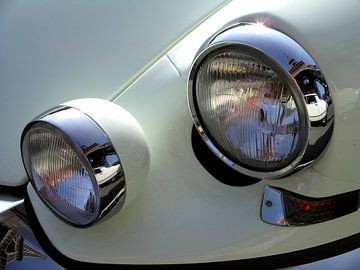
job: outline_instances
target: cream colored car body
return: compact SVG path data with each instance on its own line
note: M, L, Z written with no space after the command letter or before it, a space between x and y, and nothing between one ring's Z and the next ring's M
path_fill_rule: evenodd
M75 228L59 220L40 200L29 184L28 191L37 216L50 241L61 253L75 260L98 263L131 264L191 263L246 259L285 253L313 247L359 233L360 214L356 212L330 221L302 227L278 227L264 223L259 217L262 193L266 185L278 186L305 195L319 197L360 189L357 158L360 154L359 101L360 78L358 74L360 67L359 43L358 12L360 5L359 1L293 1L289 0L269 1L239 0L227 3L181 39L159 51L146 66L124 85L121 91L103 93L100 97L109 97L128 111L138 120L146 135L150 152L150 171L142 191L131 204L114 216L92 227L84 229ZM202 44L224 25L235 20L241 22L260 22L287 34L304 47L317 62L329 85L334 103L335 123L333 135L324 154L315 165L289 177L277 180L263 180L253 185L242 187L232 187L219 182L204 169L195 156L191 144L192 119L187 106L186 81L192 61ZM33 111L26 111L21 105L26 104L26 89L20 89L17 98L21 95L24 101L16 106L17 114L26 114L26 120L31 120ZM43 100L39 90L39 112L53 105L59 99ZM67 81L60 85L46 77L49 88L68 89L72 82ZM122 62L120 57L118 66L131 65L131 59ZM88 95L84 86L79 90L82 95ZM141 16L136 16L135 20L142 21ZM77 91L78 87L75 83L72 88ZM118 25L119 31L123 31L122 25ZM149 12L157 10L148 7ZM146 44L140 44L146 51ZM91 93L96 96L96 88ZM2 172L6 163L2 163ZM100 81L98 88L102 88Z

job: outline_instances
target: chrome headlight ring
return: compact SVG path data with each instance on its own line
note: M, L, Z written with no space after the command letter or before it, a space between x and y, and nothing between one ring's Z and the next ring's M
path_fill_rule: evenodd
M75 108L67 106L58 106L39 116L27 125L22 134L21 144L22 160L31 183L41 199L53 212L72 225L84 227L89 226L100 220L110 212L120 209L124 204L126 193L126 188L124 172L118 155L106 134L96 122L83 112Z
M195 126L202 138L215 155L228 166L243 174L256 178L267 178L271 179L278 178L291 174L313 163L323 152L328 143L332 133L334 118L331 96L326 82L316 63L308 53L295 41L286 35L280 32L259 24L242 23L229 26L222 30L206 43L194 61L188 80L188 97L189 105ZM221 142L226 140L225 135L215 138L214 133L209 123L220 123L224 120L215 112L206 118L215 120L204 120L204 109L200 108L199 102L203 102L204 96L209 95L209 105L214 100L220 91L205 90L204 83L212 84L211 87L217 87L215 78L209 75L199 83L200 69L205 66L209 69L210 64L214 64L218 68L218 64L215 60L208 64L214 58L226 52L234 52L247 57L262 65L268 70L272 70L280 79L288 89L296 106L298 116L295 122L298 135L292 156L278 167L274 158L273 167L267 168L252 166L236 158L228 149L237 143ZM237 80L237 82L227 87L237 87L241 79L235 75L235 79L227 79L228 81ZM226 105L227 111L235 106ZM201 91L209 91L205 94L199 95ZM258 146L253 146L254 151L258 150ZM237 110L236 114L241 114L242 110ZM237 67L245 68L240 63ZM245 98L239 95L235 98ZM226 68L221 71L226 72Z

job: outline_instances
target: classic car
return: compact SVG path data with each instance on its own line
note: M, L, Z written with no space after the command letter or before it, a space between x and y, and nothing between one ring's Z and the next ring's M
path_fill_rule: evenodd
M360 71L358 23L359 1L232 0L198 1L128 1L109 1L43 2L1 1L0 6L0 110L1 135L0 146L1 224L8 230L1 234L1 264L28 256L42 257L29 246L32 242L64 268L142 268L235 267L278 268L310 262L345 252L360 246L360 217L358 213L360 181L357 158L360 152L359 105Z

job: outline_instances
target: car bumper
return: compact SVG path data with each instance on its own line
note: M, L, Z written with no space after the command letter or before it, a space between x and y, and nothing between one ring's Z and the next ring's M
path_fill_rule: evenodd
M242 267L248 268L253 267L260 269L275 269L308 263L335 256L355 249L360 247L360 234L358 234L320 246L299 251L251 259L193 264L185 264L133 265L98 264L73 260L60 253L51 243L42 229L28 200L16 199L11 199L18 202L14 207L6 209L0 213L0 248L2 255L0 269L28 269L36 266L37 269L63 269L63 267L68 269L85 267L89 268L128 269L168 269L169 267L177 269L189 269L206 267L211 269L221 267L226 267L230 269ZM5 200L3 195L0 200L0 204L9 203L9 200ZM356 255L351 257L355 259Z

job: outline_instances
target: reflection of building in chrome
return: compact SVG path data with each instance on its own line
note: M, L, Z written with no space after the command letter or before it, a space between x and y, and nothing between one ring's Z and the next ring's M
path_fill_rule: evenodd
M289 71L290 74L295 77L301 72L308 69L313 70L317 69L317 66L315 65L308 65L306 64L302 61L298 61L294 59L289 57L290 56L285 55L287 58L291 67L291 68Z
M112 147L110 143L99 144L95 143L89 146L85 146L85 145L81 147L84 152L84 153L92 163L93 168L97 164L101 165L105 165L108 167L115 165L114 163L118 160L116 156L116 154L112 149Z
M16 260L21 261L25 256L29 257L44 259L47 257L45 255L31 247L25 243L23 237L18 234L14 229L6 229L0 232L1 237L0 246L0 269L5 269L5 266L12 261Z
M97 181L99 185L101 185L107 182L112 179L116 180L122 173L120 162L115 151L110 143L98 144L99 143L94 143L88 146L84 145L81 147L84 153L87 157L90 162Z
M298 61L287 56L291 68L289 72L296 80L302 90L304 95L312 94L316 94L321 99L325 100L326 102L330 102L330 94L327 83L326 83L325 79L320 71L316 65L307 65L302 61Z
M318 69L316 65L307 65L302 61L298 61L294 59L290 59L290 57L286 56L288 58L290 67L289 73L295 78L303 93L306 106L312 126L317 124L324 125L328 120L328 106L332 103L329 89L325 79L322 74Z

